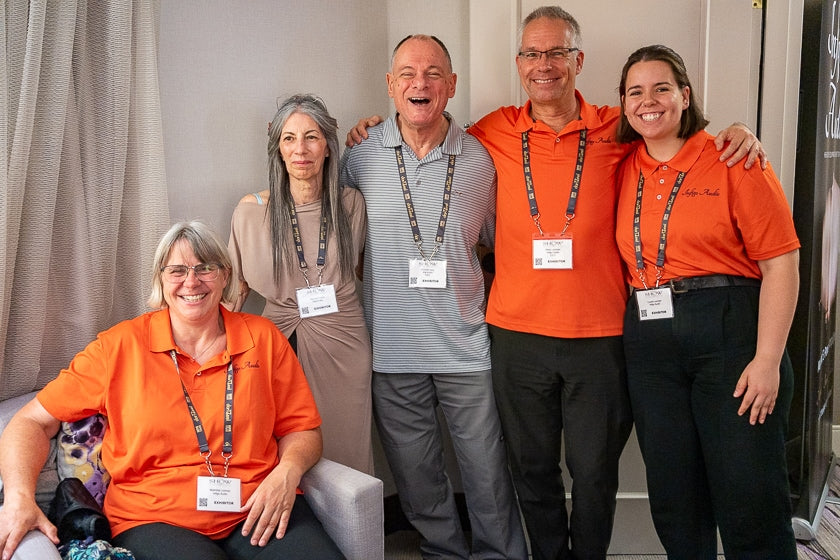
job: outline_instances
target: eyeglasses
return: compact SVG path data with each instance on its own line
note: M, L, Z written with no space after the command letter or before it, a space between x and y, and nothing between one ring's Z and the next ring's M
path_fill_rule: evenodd
M174 283L184 282L187 278L190 270L193 270L194 275L201 281L211 281L218 278L221 269L221 265L214 263L200 263L194 266L178 265L169 265L161 267L162 276L167 282Z
M532 50L528 51L522 51L518 53L518 56L527 62L536 62L541 59L542 55L546 55L547 60L551 62L559 61L566 58L573 53L578 52L580 48L565 47L561 47L543 51Z

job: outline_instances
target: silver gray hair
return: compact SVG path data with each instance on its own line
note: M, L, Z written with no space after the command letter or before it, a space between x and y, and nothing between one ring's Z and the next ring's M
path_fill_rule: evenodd
M338 127L336 119L331 116L322 100L312 94L296 94L282 101L269 126L267 147L268 157L268 174L270 195L266 210L271 230L273 272L275 280L279 279L283 270L290 271L298 266L292 238L292 228L289 210L294 204L290 189L290 179L279 149L279 141L285 123L292 114L298 113L306 115L314 120L327 141L328 155L325 160L322 172L322 207L327 219L327 232L334 231L337 244L339 274L343 277L352 275L355 266L353 255L353 243L349 217L342 201L342 191L338 177L339 158Z
M168 306L163 296L162 277L162 267L166 265L170 253L175 244L182 240L188 243L197 259L204 263L215 263L220 265L223 270L227 271L228 279L222 294L222 302L231 305L239 294L239 281L237 275L232 274L232 263L226 246L215 231L201 221L176 222L164 235L157 246L153 261L151 293L146 303L153 309L160 309Z

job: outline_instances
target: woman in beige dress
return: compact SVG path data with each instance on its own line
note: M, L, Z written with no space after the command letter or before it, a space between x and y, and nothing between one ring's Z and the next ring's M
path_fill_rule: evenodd
M309 95L295 95L283 101L268 130L269 189L244 196L233 212L229 248L244 287L233 309L240 310L251 289L257 291L266 301L263 315L271 319L289 339L297 353L321 413L325 457L369 474L373 471L371 444L371 346L358 296L355 271L364 247L366 220L364 199L358 190L338 185L338 154L337 124L320 99Z

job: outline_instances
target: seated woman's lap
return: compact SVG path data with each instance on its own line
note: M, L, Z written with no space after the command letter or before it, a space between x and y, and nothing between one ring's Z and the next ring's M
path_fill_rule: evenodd
M161 523L146 524L125 531L113 539L113 544L130 550L137 560L168 560L174 558L181 560L270 560L279 559L304 560L314 558L329 560L343 560L344 557L326 533L304 498L298 494L284 539L272 538L265 547L251 546L249 537L241 536L241 523L228 538L213 540L190 530Z

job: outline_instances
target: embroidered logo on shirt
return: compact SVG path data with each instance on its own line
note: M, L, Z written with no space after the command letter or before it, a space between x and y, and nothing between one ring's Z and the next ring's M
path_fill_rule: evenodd
M720 197L720 188L707 188L703 189L691 188L680 193L681 197L682 196L693 198L696 197L701 196Z
M245 362L240 365L235 365L233 371L238 372L243 369L260 369L260 365L258 360L254 362L250 360L246 360Z

